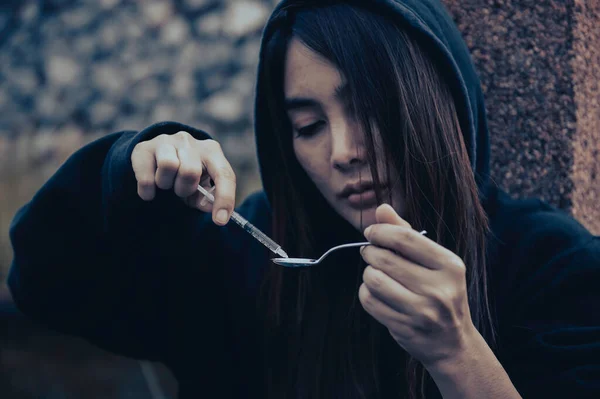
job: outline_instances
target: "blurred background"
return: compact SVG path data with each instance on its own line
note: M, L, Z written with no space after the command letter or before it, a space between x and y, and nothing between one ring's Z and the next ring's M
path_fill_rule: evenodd
M167 0L158 1L94 0L4 1L0 5L0 278L4 283L12 255L8 235L9 224L15 213L77 148L108 133L124 130L140 130L157 121L174 120L203 129L220 141L238 176L238 198L243 199L247 194L260 188L252 127L253 96L261 30L274 3L266 1ZM29 322L13 310L5 287L1 287L3 310L0 315L0 398L174 398L175 386L168 372L160 367L114 356L94 348L80 340L61 336Z
M156 121L174 120L206 130L220 142L238 177L238 201L260 188L252 126L253 95L261 29L276 1L157 0L15 1L0 1L0 283L5 281L12 255L8 235L9 222L17 211L75 150L89 142L114 131L143 129ZM444 0L464 35L482 78L492 135L492 167L494 180L516 197L540 197L574 216L595 234L600 234L600 187L598 183L600 150L600 1L552 0ZM116 357L77 339L57 334L27 320L15 310L5 286L0 284L0 397L10 399L41 398L175 398L176 384L163 366Z

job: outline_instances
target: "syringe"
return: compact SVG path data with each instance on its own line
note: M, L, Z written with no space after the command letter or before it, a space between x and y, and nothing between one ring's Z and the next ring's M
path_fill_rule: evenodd
M241 227L270 250L281 257L288 258L288 256L281 246L275 242L265 234L253 225L246 219L237 212L233 211L230 218ZM210 203L214 203L214 198L213 194L202 187L203 186L198 185L198 190L207 198Z

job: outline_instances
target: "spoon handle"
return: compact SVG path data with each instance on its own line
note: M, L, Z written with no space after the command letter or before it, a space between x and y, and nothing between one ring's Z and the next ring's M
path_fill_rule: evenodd
M371 244L371 243L367 241L365 242L360 242L354 243L344 244L337 246L331 248L327 251L319 258L317 262L319 263L327 256L332 252L337 250L340 249L352 247L366 246Z
M339 249L347 248L352 247L356 247L372 245L370 242L366 241L367 242L360 242L344 244L336 246L331 248L327 251L318 259L316 263L319 263L327 257L330 253ZM426 235L428 231L424 230L419 233L421 235Z

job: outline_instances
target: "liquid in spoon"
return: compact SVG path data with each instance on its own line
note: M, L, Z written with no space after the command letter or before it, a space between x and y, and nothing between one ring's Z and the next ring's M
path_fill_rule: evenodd
M317 261L315 259L305 258L272 258L271 260L275 263L283 266L292 267L299 267L308 266L316 263Z

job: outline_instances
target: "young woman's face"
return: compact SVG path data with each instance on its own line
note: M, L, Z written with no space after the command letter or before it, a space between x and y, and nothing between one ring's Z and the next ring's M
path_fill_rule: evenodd
M294 38L289 45L286 58L284 86L287 112L292 124L293 132L293 148L298 161L327 201L336 211L357 229L364 228L374 223L377 204L360 124L350 115L348 103L349 96L345 87L344 78L335 66ZM399 188L392 188L392 199L397 212L402 215L402 195ZM383 195L387 199L391 181L385 175L385 169L382 165L377 167L381 182L385 188ZM376 158L383 159L383 155Z

